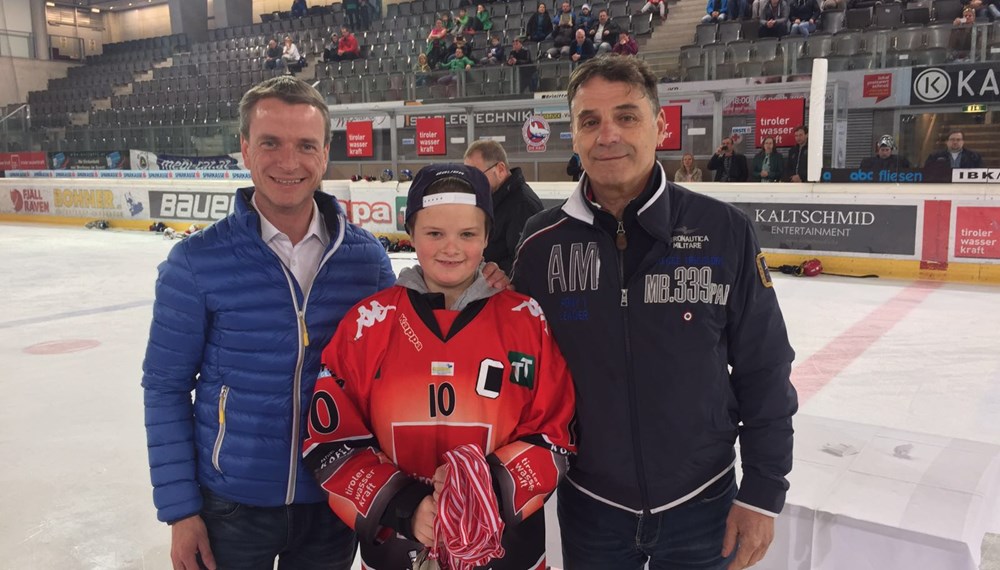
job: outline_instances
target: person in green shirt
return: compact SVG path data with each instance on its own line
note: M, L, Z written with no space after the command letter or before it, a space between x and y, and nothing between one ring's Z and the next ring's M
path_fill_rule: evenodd
M482 31L489 33L493 27L493 23L491 19L491 13L487 11L483 4L478 4L477 7L476 17L480 22Z
M438 79L438 84L446 87L446 96L450 98L455 96L455 85L458 73L465 70L473 68L474 62L465 56L463 48L457 46L454 58L438 65L438 69L445 69L452 72Z

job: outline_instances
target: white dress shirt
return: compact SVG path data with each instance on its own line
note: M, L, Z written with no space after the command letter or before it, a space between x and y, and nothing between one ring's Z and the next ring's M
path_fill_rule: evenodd
M299 243L293 245L289 237L276 228L260 211L254 194L252 200L253 205L260 215L261 221L261 232L262 238L269 248L276 253L284 265L293 275L303 291L304 298L308 297L311 286L317 274L320 262L327 246L330 242L330 236L314 200L310 224L304 237Z

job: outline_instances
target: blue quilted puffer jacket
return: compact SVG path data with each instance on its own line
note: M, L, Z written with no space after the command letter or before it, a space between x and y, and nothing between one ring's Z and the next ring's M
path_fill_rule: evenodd
M260 217L251 204L253 188L238 189L234 213L174 247L159 269L151 330L143 368L145 419L154 503L161 521L173 522L201 511L201 485L226 499L258 507L325 501L325 495L301 461L301 445L306 429L306 419L322 352L343 315L359 300L394 284L395 278L385 250L371 234L346 222L345 215L334 197L317 191L314 197L332 237L307 300L293 276L260 237Z

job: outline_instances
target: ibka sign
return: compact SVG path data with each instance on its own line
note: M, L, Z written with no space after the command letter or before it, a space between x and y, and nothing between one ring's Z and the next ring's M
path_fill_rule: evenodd
M961 183L1000 183L1000 168L956 168L951 170L952 182Z
M369 158L373 157L373 126L371 121L351 121L346 124L346 156L349 158Z
M19 170L44 170L48 168L48 154L44 152L16 152L12 153L0 153L0 171Z
M976 104L993 101L1000 101L1000 87L997 76L997 68L994 64L964 65L958 68L921 67L913 68L910 103L915 105L934 104L961 104L972 103Z
M805 100L801 98L789 99L761 100L756 103L755 147L761 148L763 141L766 137L774 137L776 147L791 147L795 145L794 132L795 128L803 124L805 105Z
M150 216L153 219L207 221L217 221L227 216L233 209L235 194L231 192L199 192L164 190L149 190Z
M664 114L665 122L665 128L664 137L657 147L657 151L672 151L681 150L681 132L682 106L676 105L671 106L662 106L661 108Z
M447 154L446 145L445 119L442 117L426 117L416 119L417 156L438 156Z

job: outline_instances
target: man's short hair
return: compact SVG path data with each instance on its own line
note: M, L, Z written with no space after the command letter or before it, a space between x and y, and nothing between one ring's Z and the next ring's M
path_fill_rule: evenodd
M464 158L468 158L475 154L479 154L482 158L483 162L492 163L502 163L508 166L508 158L504 148L498 142L491 140L477 140L470 144L464 154Z
M808 134L808 127L804 125L799 125L793 130L793 134L796 132L801 131L805 133L806 134Z
M239 104L240 128L240 135L245 140L249 140L250 121L251 115L257 103L263 99L274 98L291 105L302 104L313 106L321 112L324 122L324 146L329 146L332 137L329 110L324 99L317 90L307 83L292 76L286 75L280 75L266 80L253 87L245 93Z
M573 100L579 88L591 79L598 77L610 82L626 83L631 86L640 88L652 107L654 115L658 114L660 110L657 89L657 79L646 63L638 58L629 58L606 54L591 59L576 68L570 78L567 93L568 102L571 110Z
M964 141L964 131L956 129L954 129L949 131L947 137L945 138L949 138L954 134L958 134L962 136L962 137Z

